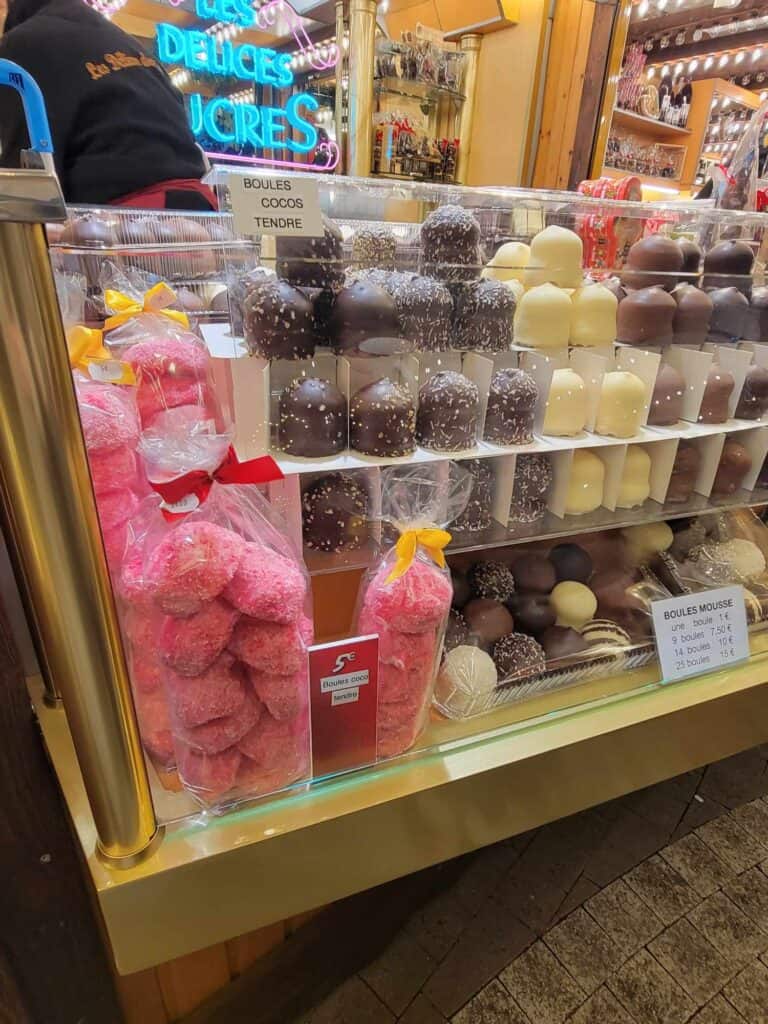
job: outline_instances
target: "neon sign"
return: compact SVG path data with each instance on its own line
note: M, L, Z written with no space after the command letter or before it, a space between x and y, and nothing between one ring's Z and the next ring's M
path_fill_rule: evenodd
M290 96L283 107L263 106L222 97L208 98L196 93L189 96L189 118L194 137L225 145L247 146L257 150L285 149L298 155L317 150L312 164L274 159L264 156L235 156L219 153L207 153L210 157L232 159L240 162L325 171L333 170L339 162L339 148L331 139L320 142L316 126L305 116L318 108L318 101L307 92ZM295 84L291 54L247 43L237 44L217 33L185 29L169 23L158 23L156 37L158 58L163 64L181 65L191 71L237 79L274 88L287 88ZM239 32L252 27L265 32L275 27L279 15L286 20L299 48L309 65L317 70L328 70L338 63L340 52L338 46L324 47L322 56L307 34L300 17L286 0L271 0L257 11L250 0L196 0L195 9L199 18L235 26Z

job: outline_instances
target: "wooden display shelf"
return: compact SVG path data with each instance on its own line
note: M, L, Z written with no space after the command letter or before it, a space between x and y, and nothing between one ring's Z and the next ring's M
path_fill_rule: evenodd
M618 179L630 176L639 178L642 184L649 188L658 188L672 190L679 190L683 187L679 178L664 178L641 174L626 170L619 169L608 166L604 166L602 172L603 176L611 178Z
M671 125L659 120L617 107L613 112L613 118L615 123L648 136L656 140L664 140L679 141L691 135L691 130L686 127L682 127Z

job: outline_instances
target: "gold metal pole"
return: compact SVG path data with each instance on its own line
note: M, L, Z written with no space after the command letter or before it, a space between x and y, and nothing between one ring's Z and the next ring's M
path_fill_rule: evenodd
M373 89L377 0L349 0L349 25L350 41L349 45L348 128L348 158L347 173L356 176L369 176L372 170L373 132Z
M464 56L464 79L463 90L465 97L461 113L459 127L459 151L456 176L457 183L466 184L468 179L475 100L479 62L479 57L482 40L482 36L478 34L469 34L462 37L460 41L460 49Z
M336 70L335 101L334 115L336 136L336 141L341 157L339 173L346 173L348 164L343 120L344 108L345 104L343 82L347 73L348 63L347 52L344 47L345 25L343 0L336 0L335 9L336 42L339 49L339 59Z
M134 713L114 602L102 543L60 315L43 226L36 223L0 222L0 443L0 476L7 537L34 613L43 671L61 690L103 856L114 863L130 863L147 850L158 832Z

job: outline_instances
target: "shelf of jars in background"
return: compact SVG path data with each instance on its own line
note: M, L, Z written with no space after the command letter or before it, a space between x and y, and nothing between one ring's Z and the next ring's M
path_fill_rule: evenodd
M429 466L429 472L447 477L452 462L473 470L476 460L487 460L494 474L489 526L474 532L455 529L450 551L469 551L728 508L762 504L768 500L768 491L757 485L768 453L768 411L756 420L734 418L749 366L768 365L768 346L747 342L737 345L706 345L699 349L682 345L654 350L619 344L602 349L574 348L559 351L519 348L498 355L473 352L412 353L377 357L347 357L319 351L312 360L271 361L245 355L245 342L236 341L243 358L231 358L232 338L222 326L203 330L214 358L220 393L229 396L235 431L235 447L241 460L271 453L285 477L270 487L270 497L285 517L295 542L302 545L310 573L320 574L367 566L377 555L384 539L379 519L382 474L390 467ZM295 379L318 377L336 384L348 403L357 390L385 376L407 387L417 406L419 389L432 374L446 370L461 372L475 384L481 397L475 445L460 451L436 451L417 444L413 453L400 457L369 456L350 449L324 458L297 458L280 450L277 429L280 394ZM307 545L302 519L302 495L313 484L337 473L353 478L365 494L370 526L351 548L326 552ZM495 371L519 367L535 378L539 391L530 444L497 446L483 439L490 383ZM638 429L628 438L594 432L603 375L614 370L633 373L643 382L645 401ZM574 436L552 436L542 433L553 372L563 368L575 369L586 383L589 396L587 427ZM553 469L545 516L532 523L516 523L512 507L518 461L532 455L546 455ZM566 496L575 450L589 450L599 455L605 466L605 493L600 508L585 515L566 514ZM687 384L681 418L672 426L646 426L658 371L663 362L679 368ZM617 508L618 493L629 450L639 445L651 456L649 497L634 508ZM735 439L748 451L752 466L737 491L729 497L712 497L712 487L727 439ZM683 506L665 501L679 442L688 442L699 448L700 464L691 499ZM735 379L725 422L697 422L710 368L717 363Z

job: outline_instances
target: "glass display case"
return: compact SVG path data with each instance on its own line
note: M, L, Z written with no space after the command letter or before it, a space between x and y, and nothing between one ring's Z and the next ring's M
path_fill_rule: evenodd
M149 218L139 211L74 211L51 251L62 297L81 296L88 307L65 305L67 323L104 327L105 348L137 371L138 421L132 446L138 471L117 503L100 474L105 455L94 441L89 452L120 610L159 816L166 823L205 808L218 813L285 787L305 790L312 775L308 753L308 681L298 663L307 644L370 633L379 635L378 746L360 765L433 752L443 735L474 744L507 708L512 729L538 716L622 697L660 680L650 616L652 602L695 586L742 584L753 634L761 631L768 598L765 530L753 510L768 502L764 468L768 447L768 328L762 282L763 217L692 205L613 202L566 194L319 177L323 237L237 239L231 215ZM220 550L206 550L201 576L222 578L188 609L184 595L158 598L154 575L174 535L214 527L222 545L254 550L285 568L282 573L216 569ZM214 480L212 493L171 531L161 523L162 484L202 467L210 475L231 445L241 463L269 456L275 469L254 500ZM397 538L427 524L448 531L447 564L421 544L399 590L389 577ZM167 304L187 313L185 326L149 307L115 325L114 290L138 297L164 281L177 291ZM295 579L295 613L285 618L240 594L256 580L285 597L286 579ZM262 657L269 629L289 641L296 622L297 665ZM92 416L104 392L132 390L87 380L77 385L82 415ZM215 611L212 645L190 659L187 651ZM211 175L225 206L235 170L220 169ZM282 774L276 747L291 740L291 770ZM160 644L157 659L147 665L146 640ZM323 603L331 589L337 604L333 623ZM243 636L256 623L264 635Z

